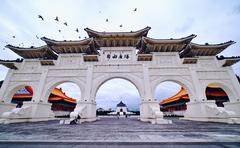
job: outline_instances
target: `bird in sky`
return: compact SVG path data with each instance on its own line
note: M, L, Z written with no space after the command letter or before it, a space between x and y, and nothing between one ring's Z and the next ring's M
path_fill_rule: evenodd
M38 19L39 17L43 22L44 20L44 18L40 15L38 15Z
M58 30L58 32L61 32L61 30Z
M137 8L135 8L134 10L136 13L137 9Z
M68 26L67 22L64 22L64 25Z
M108 19L106 19L106 22L108 22Z
M80 39L81 37L82 36L77 37Z
M119 27L123 27L122 23L120 26L119 24Z
M15 36L12 36L12 38L15 38Z
M36 38L39 39L39 38L36 34Z
M79 32L78 28L77 27L75 31L78 32Z
M56 16L55 21L59 21L58 16Z

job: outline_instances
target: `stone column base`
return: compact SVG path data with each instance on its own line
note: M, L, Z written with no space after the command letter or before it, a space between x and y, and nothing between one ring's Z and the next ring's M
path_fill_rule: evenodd
M0 123L9 123L26 122L32 122L41 121L54 120L54 114L52 110L51 109L51 104L45 103L38 103L26 102L28 103L24 103L24 105L20 108L15 108L2 114L2 118L0 121Z
M184 118L181 119L188 120L198 121L213 122L217 122L228 123L235 124L233 123L239 124L240 122L239 118L235 118L235 113L226 109L222 107L217 107L215 103L215 101L212 101L208 100L210 101L195 102L191 102L187 103L187 109L184 115Z
M240 118L240 101L236 101L238 102L225 102L224 104L224 108L227 110L235 112L235 116L236 118Z
M79 101L76 107L73 112L70 113L70 121L73 120L79 116L77 115L79 115L81 119L80 120L81 124L83 122L92 122L97 120L96 115L96 104L93 100L92 102L90 101Z
M16 107L16 104L6 103L0 102L0 118L4 112L10 111Z
M163 119L163 114L160 110L160 107L158 102L156 101L142 101L140 105L140 120L144 122L149 122L153 124L171 124L172 122L171 120L167 120Z

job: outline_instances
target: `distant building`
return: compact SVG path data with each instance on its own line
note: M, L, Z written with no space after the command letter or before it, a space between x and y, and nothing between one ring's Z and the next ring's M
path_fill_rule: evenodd
M128 110L126 104L124 104L121 100L121 102L117 104L116 109L117 114L120 115L126 115L128 111L126 110Z
M120 102L116 105L116 111L114 112L108 113L111 115L118 115L122 116L134 114L135 113L129 112L128 113L128 109L126 105L126 103L125 105L122 101Z
M160 109L164 114L166 116L184 116L185 111L187 110L187 106L186 103L190 101L189 97L186 90L184 88L180 88L182 89L176 94L175 95L160 102ZM206 90L206 94L207 100L215 100L218 107L224 107L224 104L222 103L229 101L229 99L227 95L224 91L224 90L217 86L213 85L209 85Z
M14 95L11 101L11 103L12 103L16 104L21 103L25 101L30 101L32 100L33 92L32 88L30 86L26 86L22 88L17 91Z
M98 108L97 111L97 112L101 112L106 111L102 108Z
M186 103L189 102L189 97L186 90L183 88L181 88L181 89L178 93L171 97L163 100L163 101L160 102L160 109L164 114L166 116L183 116L184 113L187 108Z
M61 88L55 88L51 93L49 97L48 102L52 103L52 107L51 108L54 113L56 117L60 117L69 116L70 113L75 109L76 103L76 99L68 97L62 90Z

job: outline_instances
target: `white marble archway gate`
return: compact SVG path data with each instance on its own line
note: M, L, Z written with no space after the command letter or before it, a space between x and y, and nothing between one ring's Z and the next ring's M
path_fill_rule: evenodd
M46 42L47 46L28 48L22 48L9 45L6 46L25 59L22 61L5 61L1 60L0 63L10 68L2 86L0 92L0 113L9 112L8 117L5 113L4 120L10 122L49 120L52 115L47 99L52 89L59 84L65 82L72 82L78 85L81 91L81 99L78 103L76 109L70 114L73 116L81 115L83 121L92 121L96 120L96 105L95 96L98 89L105 81L115 78L123 78L133 83L138 90L141 98L140 111L140 120L155 123L170 123L163 119L163 115L160 111L159 104L154 97L154 91L158 84L165 81L173 81L178 83L184 87L189 93L190 99L185 117L184 119L206 121L229 122L233 123L239 122L240 112L240 86L230 66L239 60L239 58L218 58L215 56L234 42L230 41L225 43L212 45L201 45L190 42L196 35L191 35L187 37L179 39L153 39L146 37L148 31L151 27L147 27L141 30L133 32L108 33L95 31L85 28L90 38L78 41L56 41L44 37L42 40ZM13 90L22 85L31 85L35 91L32 102L23 104L27 107L22 110L22 114L15 114L10 111L15 107L9 103ZM206 86L210 83L220 84L229 96L230 102L225 104L225 109L219 109L213 101L206 100L205 92ZM27 113L23 112L27 109Z

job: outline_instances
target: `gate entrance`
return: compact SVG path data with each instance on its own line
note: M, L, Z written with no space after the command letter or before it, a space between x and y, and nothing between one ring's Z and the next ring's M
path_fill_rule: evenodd
M96 102L95 98L97 91L102 84L108 80L115 78L122 78L130 81L138 90L140 97L140 120L153 123L165 124L170 122L163 119L163 114L160 110L159 103L154 97L154 91L158 84L168 80L176 82L187 88L191 100L187 104L187 110L183 118L189 120L224 122L239 122L240 112L240 86L234 73L230 66L239 61L240 57L217 57L217 55L235 42L231 41L223 43L210 45L210 44L201 45L191 42L197 35L191 35L177 39L154 39L147 36L150 26L137 31L125 32L99 32L86 28L89 37L83 40L73 41L58 41L44 37L42 39L46 44L45 46L26 48L9 45L5 46L25 59L9 61L1 60L0 63L9 68L8 74L2 85L0 92L0 113L9 112L3 116L4 121L9 122L13 122L37 121L48 120L52 118L51 106L47 100L54 84L59 84L63 82L72 82L78 85L81 90L81 98L77 103L75 110L71 114L74 116L81 116L82 121L96 121ZM16 114L11 111L15 106L11 105L11 99L17 88L24 85L31 86L34 92L31 102L23 103L22 114ZM219 84L229 96L229 102L224 102L224 109L218 107L215 102L206 98L205 89L210 83Z
M139 93L136 87L130 81L120 78L114 78L109 80L108 80L101 85L96 94L96 98L97 114L100 118L102 115L107 116L116 116L116 119L120 114L123 118L123 116L127 117L128 116L134 116L139 115L140 97Z

